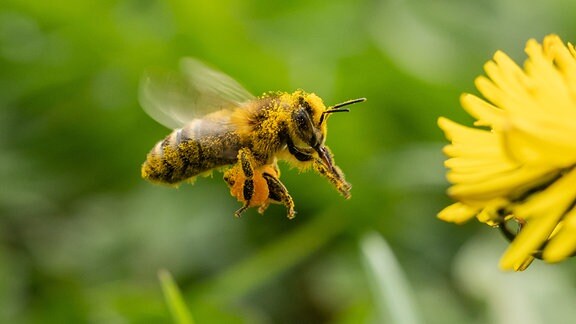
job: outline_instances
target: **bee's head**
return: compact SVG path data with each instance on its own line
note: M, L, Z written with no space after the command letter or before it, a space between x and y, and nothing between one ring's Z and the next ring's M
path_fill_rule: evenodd
M304 145L309 147L316 151L326 165L331 167L330 158L326 152L324 145L326 134L326 121L329 115L336 112L348 112L349 109L341 107L360 102L365 101L365 98L361 98L347 101L330 107L326 107L318 96L314 94L308 94L300 91L296 93L296 106L292 113L293 129L293 133L295 136L294 142L298 144Z
M349 109L341 107L360 102L365 101L365 98L361 98L347 101L330 107L326 107L318 96L312 93L308 94L301 91L297 93L297 102L296 109L293 110L292 117L294 128L293 130L299 141L317 151L324 143L326 135L326 120L329 115L336 112L348 112Z
M292 113L292 121L294 137L294 141L302 145L314 148L321 146L324 142L326 131L325 123L320 121L322 114L326 109L321 99L314 94L307 94L302 92L297 94L295 108Z

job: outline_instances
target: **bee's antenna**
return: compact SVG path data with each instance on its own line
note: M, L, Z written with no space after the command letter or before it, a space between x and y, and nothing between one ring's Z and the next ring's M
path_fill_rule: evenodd
M366 101L368 99L364 98L356 98L358 99L354 99L343 102L335 105L331 107L330 108L327 112L332 110L336 110L341 107L357 103Z
M358 99L354 99L343 102L335 105L331 107L327 110L322 113L320 120L320 125L322 124L325 118L325 115L337 112L349 112L349 108L344 108L342 109L340 108L349 105L366 101L366 98L356 98Z

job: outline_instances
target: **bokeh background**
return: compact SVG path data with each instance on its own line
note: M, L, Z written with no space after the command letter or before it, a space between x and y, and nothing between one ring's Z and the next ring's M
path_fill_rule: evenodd
M172 321L156 273L162 268L172 272L197 323L561 323L576 318L575 259L554 266L536 262L524 273L501 273L496 264L507 243L497 231L474 221L462 226L443 223L434 215L448 204L441 149L445 141L435 122L442 115L468 124L471 120L459 107L459 93L474 92L473 79L482 73L482 66L498 48L522 63L524 43L530 38L542 39L547 33L557 33L566 41L576 41L576 1L552 0L424 1L408 0L362 1L345 0L276 2L253 0L192 1L184 0L71 1L3 0L0 4L0 323L163 323ZM300 173L282 164L282 178L296 201L297 219L287 220L283 206L272 206L263 217L251 209L239 220L231 215L240 205L231 197L219 173L178 189L155 186L140 179L140 166L151 146L170 132L142 112L137 99L139 78L150 66L174 70L182 56L195 56L227 72L256 95L271 90L292 91L299 88L318 93L328 105L363 96L369 101L351 107L352 112L330 118L328 143L353 187L352 200L344 201L326 180L313 173Z

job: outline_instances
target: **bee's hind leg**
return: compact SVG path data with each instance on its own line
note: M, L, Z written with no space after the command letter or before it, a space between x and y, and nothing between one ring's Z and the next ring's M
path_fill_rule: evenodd
M281 203L286 206L287 210L287 216L289 219L293 219L296 213L294 208L295 206L292 198L289 194L286 187L284 185L278 178L272 175L267 173L263 173L263 176L266 181L268 185L269 195L269 199L277 202ZM262 205L258 212L263 212L268 205Z
M236 217L240 217L243 212L250 207L261 206L268 200L269 193L267 183L259 172L255 170L258 163L254 158L250 150L246 148L239 150L238 157L238 163L224 173L224 179L230 188L230 193L244 205L234 213Z

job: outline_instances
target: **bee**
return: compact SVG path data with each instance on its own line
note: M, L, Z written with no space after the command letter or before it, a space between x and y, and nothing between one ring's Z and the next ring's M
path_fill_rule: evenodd
M353 99L327 108L316 94L298 90L292 93L282 92L268 92L259 97L253 96L231 77L192 58L183 58L180 63L180 74L146 74L142 80L140 87L140 102L146 112L159 123L175 130L152 148L142 166L141 172L143 178L154 183L176 185L185 181L194 181L198 175L210 174L213 170L222 170L230 192L243 206L234 213L238 218L247 208L256 207L262 215L271 202L286 206L288 218L293 219L296 213L294 201L279 178L278 160L284 160L302 170L311 168L326 178L346 199L350 198L351 185L346 181L343 173L335 163L330 149L325 145L328 117L333 113L350 111L345 106L365 101L365 98Z

